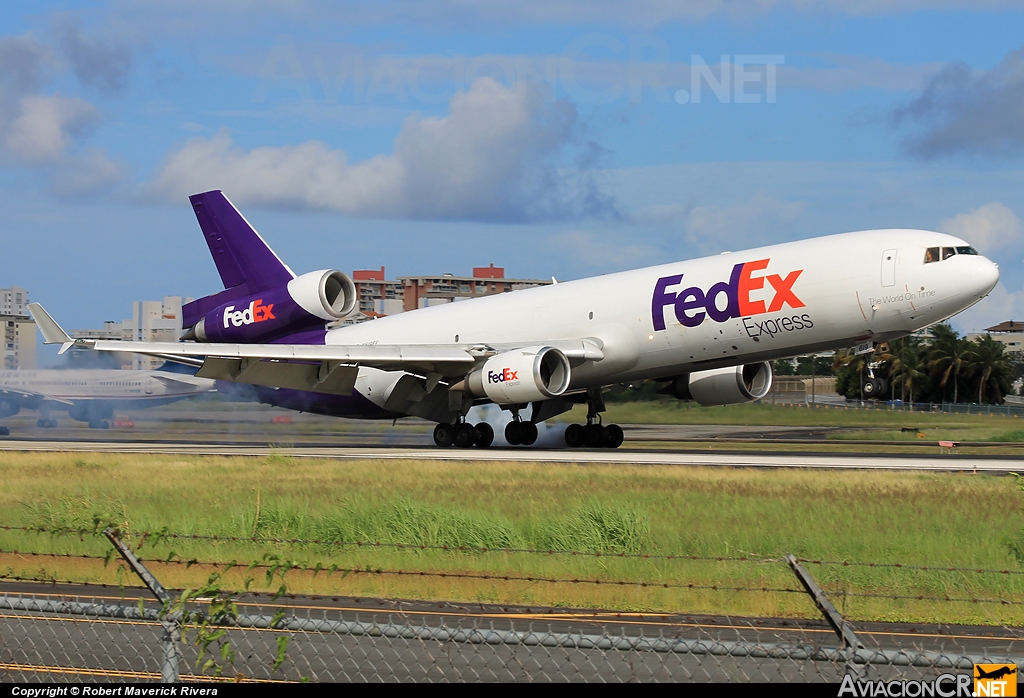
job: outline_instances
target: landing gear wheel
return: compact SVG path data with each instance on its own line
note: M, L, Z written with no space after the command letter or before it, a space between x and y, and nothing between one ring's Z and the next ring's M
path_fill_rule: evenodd
M467 448L472 447L476 438L476 431L474 427L466 423L462 423L455 426L454 431L454 446L461 448Z
M492 444L494 437L494 431L490 424L483 422L476 425L474 429L475 433L475 437L474 444L480 448L487 448Z
M520 442L522 445L529 446L534 444L538 437L538 429L535 423L523 422L520 427Z
M516 445L520 445L522 432L521 427L522 423L513 421L506 425L504 433L506 442L510 445L514 446Z
M619 425L613 424L604 427L604 433L605 439L604 446L613 449L618 448L623 443L624 437L623 431Z
M444 423L440 423L434 428L433 437L434 441L437 446L444 448L450 447L454 443L455 435L455 431L452 425Z
M571 424L565 429L564 439L567 445L572 448L581 447L585 441L585 430L583 426L578 424Z
M57 420L53 419L45 419L44 422L44 428L57 428L58 426Z
M46 428L47 426L46 422L49 420L42 419L38 419L36 424L37 428Z
M876 398L882 391L881 380L874 378L870 378L863 383L862 390L862 394L865 398L872 399Z
M596 424L590 424L585 427L585 440L587 447L596 448L604 446L605 442L605 430L603 426L595 423Z
M89 428L96 429L108 429L109 425L108 421L104 420L93 420L89 422Z

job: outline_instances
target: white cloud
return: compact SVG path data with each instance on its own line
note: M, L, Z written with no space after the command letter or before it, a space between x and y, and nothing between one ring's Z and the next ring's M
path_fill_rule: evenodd
M1024 320L1024 290L1010 291L1001 280L987 297L967 310L953 317L951 321L962 333L980 332L989 327L1011 319L1017 321Z
M316 141L282 147L236 148L226 132L209 139L195 138L168 155L149 187L160 198L179 203L188 194L212 188L223 189L237 203L332 210L355 215L400 218L486 220L530 220L600 214L612 208L588 171L558 169L553 160L574 143L578 118L574 107L566 102L546 102L539 86L523 82L507 88L489 78L479 78L468 91L458 93L451 99L449 114L444 118L410 116L395 139L392 153L350 164L345 152Z
M145 9L147 18L155 7L160 8L161 28L169 27L181 31L199 26L208 29L212 23L198 19L216 13L243 22L260 13L322 25L326 22L342 20L348 25L413 24L452 31L452 27L496 22L501 25L604 23L633 27L649 27L672 22L699 22L718 17L745 20L761 17L773 11L792 11L815 14L833 13L854 16L896 15L926 10L994 10L1019 8L1019 0L693 0L674 2L662 0L635 0L627 3L616 0L439 0L432 2L417 0L381 0L377 2L304 0L261 0L255 3L236 0L159 0L155 2L131 2L127 5Z
M758 193L746 201L732 206L696 206L689 211L684 224L687 240L703 252L720 252L737 245L746 248L778 239L780 226L792 222L798 218L807 206L805 201L790 201L773 198L763 193Z
M74 137L86 131L98 118L98 112L92 105L82 99L53 95L29 95L21 98L17 115L7 126L6 150L22 162L36 164L55 161L70 145Z
M111 183L121 172L121 166L96 149L79 155L77 149L81 140L100 122L100 113L92 104L81 98L43 92L49 76L59 65L49 48L30 35L0 37L0 164L17 167L40 167L49 175L54 192L60 193L83 193Z
M938 225L939 230L962 238L970 243L983 253L988 254L995 250L1020 244L1024 237L1024 223L1011 209L999 202L991 202L973 210L942 220Z
M983 73L977 73L965 64L950 65L930 79L916 98L892 114L897 125L912 120L922 126L921 132L906 139L904 146L912 155L926 159L958 153L967 153L1005 159L1024 150L1024 48L1009 52L998 65Z

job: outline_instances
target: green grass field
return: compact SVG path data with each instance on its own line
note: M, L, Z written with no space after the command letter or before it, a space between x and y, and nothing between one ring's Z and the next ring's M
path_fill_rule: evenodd
M537 464L368 461L61 454L0 453L0 525L91 528L94 520L111 521L133 536L162 529L185 534L275 537L499 548L516 547L602 552L602 557L491 552L470 552L215 541L147 540L138 553L145 559L240 562L223 580L228 588L278 589L281 577L268 580L266 568L245 569L251 561L292 562L306 567L283 576L289 590L309 593L748 615L817 616L803 593L724 590L720 587L799 588L789 568L779 561L731 562L617 558L608 554L633 553L776 558L788 552L807 558L1024 570L1013 551L1024 549L1024 499L1011 478L979 475L816 471L769 471L715 468L588 466ZM850 618L1020 625L1024 620L1024 605L857 598L857 593L1024 600L1024 575L924 572L899 569L808 565ZM0 531L0 574L15 576L117 583L117 563L27 555L31 552L105 554L111 546L101 537ZM652 586L379 575L375 569L641 582ZM154 562L151 567L167 586L195 586L205 581L212 567ZM353 573L310 571L317 566L362 570ZM719 586L718 590L656 587L663 585Z

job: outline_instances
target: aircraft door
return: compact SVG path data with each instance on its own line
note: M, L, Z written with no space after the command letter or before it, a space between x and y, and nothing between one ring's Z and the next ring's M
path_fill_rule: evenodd
M881 262L881 285L884 287L890 287L895 285L896 270L897 252L896 248L883 251Z

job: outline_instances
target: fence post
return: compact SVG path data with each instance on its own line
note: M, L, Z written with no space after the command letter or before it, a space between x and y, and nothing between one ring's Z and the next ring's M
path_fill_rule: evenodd
M823 615L826 621L839 636L844 648L859 649L865 647L852 628L846 621L827 597L810 574L800 565L792 554L786 554L785 559L817 606Z
M180 672L181 652L180 648L181 636L181 627L179 621L166 618L172 600L171 596L155 577L120 539L115 531L109 527L104 530L104 534L118 551L131 569L137 574L163 606L161 614L165 616L162 620L161 644L163 652L161 660L161 683L180 683Z

